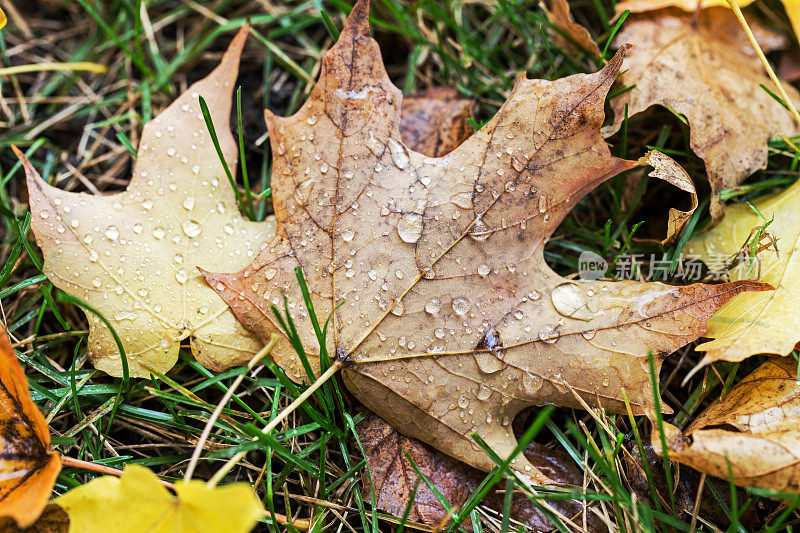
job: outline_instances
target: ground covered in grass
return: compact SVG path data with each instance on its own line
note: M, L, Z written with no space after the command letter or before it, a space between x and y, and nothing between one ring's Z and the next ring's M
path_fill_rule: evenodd
M270 156L261 109L289 115L304 102L319 72L321 55L334 41L351 6L339 0L305 2L156 0L141 3L125 0L5 1L9 24L0 34L0 68L31 64L89 62L107 66L107 72L40 71L3 73L0 106L0 311L22 361L27 365L33 396L50 422L55 447L65 455L104 465L142 464L167 479L180 479L206 421L242 367L214 375L195 362L187 350L170 373L127 382L95 372L86 358L87 323L83 313L41 274L41 256L28 229L27 194L20 166L9 147L14 144L27 153L46 180L68 190L108 193L126 188L143 124L215 65L232 35L248 18L253 26L240 71L243 136L255 217L259 221L272 212L269 196ZM350 426L364 415L348 395L334 402L331 388L291 416L272 438L250 442L261 427L298 393L264 367L248 378L224 410L206 447L216 461L200 461L194 477L210 478L225 457L237 451L251 450L227 480L249 480L275 513L296 524L263 527L302 529L310 527L341 531L392 529L399 522L374 510L357 477L364 463ZM519 74L550 79L596 70L602 62L555 46L549 25L538 4L522 0L475 0L468 2L373 0L372 24L391 78L405 93L447 85L476 100L473 126L478 127L496 112ZM554 409L535 439L565 453L585 471L585 494L608 527L622 529L779 529L799 521L793 510L774 501L660 462L645 452L645 462L635 460L650 438L649 422L622 417L603 417L566 409ZM688 127L682 118L662 109L634 117L609 142L616 155L634 158L655 146L675 157L694 178L701 193L701 207L678 242L668 247L641 247L631 237L663 234L668 207L687 200L638 174L617 177L590 194L563 223L545 250L549 264L563 276L576 272L579 253L590 250L609 260L611 273L620 254L640 254L639 278L646 278L657 261L660 279L682 284L680 257L684 244L708 223L704 163L690 152ZM696 413L758 365L758 357L741 364L715 363L683 385L680 380L700 358L689 345L666 360L659 381L664 400L677 411L671 422L684 428ZM741 202L796 181L798 161L782 140L772 143L769 167L726 196ZM614 6L603 0L572 1L574 18L588 27L607 58L614 29ZM476 529L507 530L516 524L477 507L470 524ZM55 487L59 494L100 474L65 467ZM778 25L786 23L778 6L768 2L751 8Z

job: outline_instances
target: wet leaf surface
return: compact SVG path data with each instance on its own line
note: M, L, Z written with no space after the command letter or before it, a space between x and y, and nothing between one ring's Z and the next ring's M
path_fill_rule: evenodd
M502 457L517 444L509 423L525 407L549 403L580 408L575 392L591 405L599 404L616 413L625 410L620 392L624 387L636 414L652 409L646 354L654 351L658 360L704 333L706 318L739 291L769 288L752 282L679 287L633 282L569 281L555 274L543 261L543 245L570 209L592 188L621 172L647 163L613 158L600 134L605 96L621 67L622 51L596 74L576 75L555 81L519 79L505 104L491 121L445 157L429 158L404 146L400 131L401 92L388 81L376 42L369 37L367 2L357 3L336 45L325 55L320 79L300 111L287 119L266 113L274 157L273 177L274 205L279 224L277 237L250 266L235 274L206 273L207 282L229 303L244 325L263 337L276 330L270 304L281 305L285 293L305 347L312 350L317 341L295 277L295 267L303 268L318 317L332 316L326 350L347 364L342 372L345 385L359 400L404 434L419 439L481 470L495 466L468 435L476 431ZM305 373L296 355L284 345L272 354L292 378L303 381ZM511 466L538 483L550 481L521 456ZM669 157L649 156L646 161L671 174L684 173Z
M700 11L695 25L694 14L670 9L630 15L615 40L617 47L627 43L635 44L626 57L625 69L620 78L623 85L634 87L613 100L612 105L615 115L614 132L620 127L625 115L632 116L654 105L661 105L685 116L690 126L690 142L692 150L704 160L712 190L711 212L715 221L719 221L724 211L724 204L718 195L720 190L737 185L757 170L765 168L767 160L767 141L779 133L791 136L799 132L790 112L759 86L773 87L739 23L729 9L717 7ZM780 37L753 23L763 50L769 51L782 43ZM787 90L793 100L800 102L800 94L789 86ZM627 4L622 4L619 9L627 9Z
M50 449L50 435L47 422L31 398L26 377L9 342L5 329L0 332L0 517L9 517L22 527L27 527L34 523L46 505L57 477L61 469L61 457Z
M196 267L234 272L249 263L274 236L274 220L258 223L244 220L201 115L199 95L205 98L226 160L234 173L237 150L228 124L239 59L247 34L246 28L235 38L219 66L207 78L200 80L145 126L131 183L123 193L100 196L62 191L45 183L21 153L28 179L33 231L45 258L44 272L56 286L92 305L109 320L122 340L132 376L149 377L145 365L164 373L174 366L182 340L190 338L193 355L206 367L217 370L245 363L262 345L238 323L223 301L205 284ZM95 367L115 376L122 376L122 362L112 334L95 314L87 313L90 329L88 349Z

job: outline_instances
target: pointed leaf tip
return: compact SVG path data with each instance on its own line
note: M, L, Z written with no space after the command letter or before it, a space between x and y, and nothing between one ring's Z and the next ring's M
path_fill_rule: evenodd
M358 0L348 17L340 36L340 42L343 38L354 39L361 36L370 36L370 31L369 20L370 0Z
M37 210L37 198L45 195L42 184L47 185L34 166L22 151L16 146L12 144L12 150L20 161L25 172L28 191L29 201L31 211L35 213Z
M240 57L250 31L250 24L247 20L241 27L236 34L229 45L224 54L221 64L227 63L229 56L238 65Z

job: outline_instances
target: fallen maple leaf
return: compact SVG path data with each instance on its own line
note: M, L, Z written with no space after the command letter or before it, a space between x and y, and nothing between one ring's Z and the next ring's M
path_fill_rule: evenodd
M755 486L779 491L800 493L800 388L797 384L797 361L792 358L771 358L730 390L728 394L712 403L687 429L684 435L676 426L664 424L669 457L703 472L726 479L731 475L735 484L742 486ZM662 449L658 432L654 431L652 436L653 446L658 452Z
M418 477L408 457L454 508L459 509L480 485L486 474L450 457L415 439L402 436L378 416L369 413L356 427L369 467L362 472L362 479L365 493L369 493L371 487L375 489L377 507L397 517L403 517ZM523 452L528 461L557 483L577 485L582 484L583 474L566 454L560 454L541 444L531 443ZM421 479L407 519L430 526L437 526L449 515L425 482ZM512 504L511 518L537 531L548 531L556 529L544 513L525 495L515 494ZM582 522L583 502L558 500L545 502L564 516L578 523ZM502 513L503 494L493 491L483 502L496 512ZM590 514L587 519L594 525L595 520Z
M473 131L466 121L470 116L474 101L460 97L458 91L452 88L436 87L422 92L404 96L400 127L405 145L421 153L432 156L443 156L457 147Z
M661 105L686 116L690 127L690 144L694 152L704 160L712 190L711 213L716 222L724 212L724 201L719 198L719 191L737 185L754 172L766 167L769 139L780 133L791 136L800 132L790 113L759 85L773 86L738 22L729 9L712 8L700 11L695 22L693 14L672 10L665 10L629 16L616 40L616 44L633 43L634 47L626 59L626 69L620 77L623 84L634 86L612 101L615 119L610 131L618 130L626 115L635 115L656 104ZM770 32L753 24L765 51L772 49L777 41L764 38ZM791 87L786 89L793 100L800 101L800 94Z
M25 528L34 523L46 506L56 479L61 469L61 457L50 449L50 435L47 423L31 398L26 378L4 329L0 333L0 407L0 517L12 517L20 527Z
M324 57L320 79L300 111L288 119L266 114L274 156L273 176L274 206L279 223L277 237L247 269L235 274L204 273L209 283L229 304L245 326L262 336L271 334L276 326L269 304L281 304L285 292L304 347L313 348L318 343L293 270L302 266L318 317L332 316L325 349L343 366L343 382L358 399L400 431L485 471L495 466L469 435L476 431L499 456L508 456L517 443L509 424L522 408L550 403L580 408L576 393L586 402L624 413L623 388L636 414L653 408L646 354L655 352L658 367L665 356L704 333L706 317L739 291L768 288L754 282L673 287L658 283L569 281L555 274L542 259L546 239L583 195L619 172L650 163L661 173L685 174L664 154L650 154L642 163L612 157L600 133L605 95L622 65L621 51L600 72L552 81L519 78L505 105L487 125L443 158L428 158L403 146L399 126L402 95L385 73L377 43L369 37L368 1L358 1L336 45ZM272 355L294 380L304 380L305 372L296 354L284 347ZM549 481L520 456L511 466L539 483Z
M70 530L85 533L140 533L144 531L167 531L175 533L245 533L251 531L259 518L263 516L263 507L250 486L243 483L231 484L220 487L211 487L202 481L176 482L174 486L176 495L172 495L149 469L138 465L127 465L121 477L102 476L69 491L54 501L69 514Z
M415 439L403 436L378 416L370 413L356 427L368 467L362 471L362 483L366 494L374 487L377 508L402 518L408 505L418 476L406 455L410 455L415 464L454 508L459 508L478 487L486 475ZM400 128L404 144L410 149L429 156L442 157L454 149L470 135L471 131L466 121L473 101L458 98L458 91L448 88L434 88L421 93L404 96ZM583 476L568 456L562 456L539 443L531 443L523 452L528 460L549 478L559 483L580 484ZM428 486L421 480L407 519L434 527L449 515ZM537 531L548 531L555 528L545 514L524 495L515 493L511 517ZM576 517L586 508L579 502L559 500L547 503L567 517ZM484 502L497 512L502 513L503 495L495 491L488 495ZM595 522L591 514L588 522Z
M222 151L233 173L238 150L228 126L233 86L237 75L239 58L248 30L244 27L232 42L218 67L207 77L193 84L185 93L145 126L133 175L126 192L103 196L71 193L47 185L21 153L17 151L26 171L33 221L31 226L45 257L44 272L55 285L96 307L112 324L125 348L131 376L148 377L148 367L165 373L175 364L182 339L190 338L193 355L204 366L217 370L246 363L261 344L238 323L223 301L204 283L195 266L232 272L249 263L274 235L274 220L263 223L249 222L240 215L235 196L213 147L200 110L199 97L204 96L217 131ZM123 374L122 360L110 331L95 314L87 313L90 327L88 350L95 367L117 377Z
M621 13L627 10L633 13L645 12L668 7L675 7L690 13L693 13L700 9L705 9L715 7L720 7L729 8L730 4L728 0L625 0L616 5L615 9L617 13ZM796 0L781 0L789 19L796 38L800 39L800 1ZM744 7L754 2L756 0L735 0L740 7ZM761 40L758 40L762 46Z
M574 54L584 52L596 58L601 58L602 54L595 41L587 29L574 21L571 15L568 0L547 0L541 2L542 7L549 22L557 29L549 32L557 46L564 48Z
M800 238L800 184L794 184L783 192L758 199L752 203L767 220L772 220L759 244L751 242L765 221L755 213L749 205L741 204L731 206L722 222L712 230L700 235L688 244L685 251L689 256L699 257L714 271L727 275L734 280L758 276L759 280L773 285L777 288L769 293L740 295L719 310L708 322L707 336L714 339L695 348L706 353L698 367L717 360L740 361L752 355L761 353L788 355L800 340L800 315L786 311L795 308L800 298L800 266L797 261ZM757 251L756 260L750 265L750 254ZM776 242L778 254L771 242Z

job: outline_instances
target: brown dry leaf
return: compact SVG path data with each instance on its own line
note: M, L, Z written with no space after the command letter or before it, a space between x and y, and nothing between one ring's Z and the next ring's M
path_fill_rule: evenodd
M224 155L233 173L238 152L229 125L231 98L247 31L244 27L231 44L218 67L207 77L199 81L144 127L133 177L125 193L98 196L73 193L54 188L43 181L30 163L20 154L27 175L34 232L45 259L44 272L56 286L96 307L111 323L123 342L132 376L148 377L147 366L165 373L175 364L181 342L190 337L193 354L202 365L217 370L245 363L262 344L239 324L224 302L204 282L195 267L233 272L247 265L274 236L274 220L259 224L243 219L200 112L199 96L205 97ZM95 367L115 376L122 376L122 361L110 331L95 314L87 313L90 327L88 350Z
M453 507L460 507L474 491L485 475L415 439L404 437L379 417L370 413L356 428L369 468L362 471L362 483L367 494L374 485L377 507L397 517L403 517L418 476L406 456L410 454L414 462ZM467 138L471 131L465 122L473 102L457 98L457 91L447 88L436 88L420 93L404 96L400 127L403 141L410 149L432 156L442 156L451 151ZM531 443L524 453L532 463L546 473L549 478L561 483L579 484L582 476L574 465L542 445ZM427 485L421 481L407 519L429 526L436 526L447 517L447 512ZM515 495L513 517L536 530L551 530L552 526L545 516L523 495ZM573 502L552 502L568 516L573 516L583 509ZM486 500L495 509L502 509L502 499L492 494ZM548 458L554 467L549 472Z
M612 101L615 121L611 129L615 131L621 126L627 105L629 116L639 113L653 105L662 105L686 116L690 126L690 143L694 152L704 160L713 194L711 206L712 215L717 222L724 212L724 204L718 195L720 190L735 186L754 172L767 166L767 141L778 134L795 135L800 132L790 113L758 85L772 86L738 22L730 10L723 8L710 8L700 12L696 25L692 24L693 14L672 9L630 15L616 40L617 45L633 42L634 46L627 56L621 80L624 85L633 87ZM793 100L800 101L800 94L789 86L787 90ZM767 41L761 38L762 46L768 51ZM760 35L768 33L761 27Z
M67 533L69 529L69 518L65 511L59 506L51 503L45 509L36 521L28 527L21 528L12 521L0 522L0 533Z
M619 14L627 10L633 13L647 12L670 7L675 7L687 12L692 13L699 9L706 9L714 7L729 7L727 0L624 0L616 4L615 11ZM748 5L756 0L738 0L739 7L743 7Z
M0 332L0 491L0 517L10 517L22 528L28 527L35 522L46 506L56 479L61 469L61 457L50 449L50 435L47 422L31 398L26 377L9 342L5 328Z
M454 508L459 508L477 488L486 474L448 456L417 440L402 436L378 416L370 414L356 427L370 470L363 470L362 477L365 493L369 494L371 483L374 487L377 507L397 517L403 517L418 477L406 454L410 456L420 470ZM557 483L579 486L583 480L583 474L567 454L555 452L543 444L531 443L523 452L528 461ZM421 481L407 519L430 526L436 526L447 517L447 512L425 482ZM537 531L549 531L555 529L547 517L524 494L514 494L511 518ZM576 501L548 501L549 505L574 522L581 523L584 504ZM492 491L482 503L502 514L503 492ZM589 522L594 525L593 515L587 515Z
M551 30L549 34L557 46L564 48L574 54L582 52L601 59L602 54L594 39L585 27L575 22L571 15L568 0L546 0L541 3L544 12L548 20L557 30Z
M793 83L800 80L800 58L794 49L784 53L780 56L778 67L778 76L783 80Z
M729 0L626 0L616 5L616 12L621 13L628 10L634 13L650 11L663 8L672 7L676 7L685 11L694 13L697 9L705 9L713 7L717 7L730 8ZM796 0L781 0L793 30L796 37L800 39L800 1ZM738 0L739 7L744 7L754 2L756 0ZM759 38L756 39L763 48L765 43Z
M318 317L332 316L327 351L345 364L343 382L359 400L407 436L417 438L482 470L495 466L469 435L476 431L500 456L507 456L517 443L509 423L522 408L549 403L580 408L573 391L590 404L624 413L623 388L637 414L652 408L646 354L655 352L658 366L666 355L703 334L707 317L737 292L768 287L754 282L674 287L658 283L569 281L552 272L543 259L543 245L572 207L595 186L622 171L646 164L612 157L600 133L605 95L622 65L621 52L600 72L552 81L519 78L506 103L486 126L443 158L430 158L408 149L400 139L401 92L387 78L376 42L369 37L367 1L357 3L336 45L324 56L321 77L301 111L286 119L266 113L274 157L273 175L274 206L279 223L277 237L247 269L235 274L204 273L208 281L231 306L244 325L260 335L270 335L276 328L270 304L281 304L284 292L306 349L314 349L317 341L293 271L302 266ZM301 381L305 373L295 354L284 346L272 353L289 376ZM511 466L539 482L549 481L521 456ZM645 159L666 173L684 173L667 157L650 155Z
M439 87L404 96L400 127L403 142L411 149L430 156L443 156L454 149L473 132L467 122L474 104L473 100L461 98L456 89Z
M468 499L475 487L471 475L477 472L465 464L452 458L417 440L402 436L378 416L370 414L355 427L369 467L361 471L365 494L370 494L371 488L375 491L377 507L397 517L402 517L408 505L413 489L418 477L406 455L410 455L420 470L452 505L458 507ZM423 481L419 486L408 516L409 520L434 527L446 517L447 513L431 490Z
M675 426L664 424L670 459L683 463L708 474L727 479L730 471L736 484L742 486L754 486L781 491L800 493L800 391L798 384L797 362L794 358L775 357L770 359L732 388L728 395L715 401L683 433ZM654 430L652 438L654 449L661 450L658 433Z
M689 209L685 211L672 207L670 207L667 218L665 238L659 239L651 239L645 238L637 239L638 242L649 244L657 244L664 245L676 239L680 236L681 232L689 221L699 205L698 198L694 185L689 176L684 172L680 173L672 172L669 165L665 164L662 166L656 166L654 171L650 173L650 177L655 177L663 180L677 188L689 194L691 203ZM666 156L655 151L651 156L666 158ZM635 191L635 186L629 188Z

